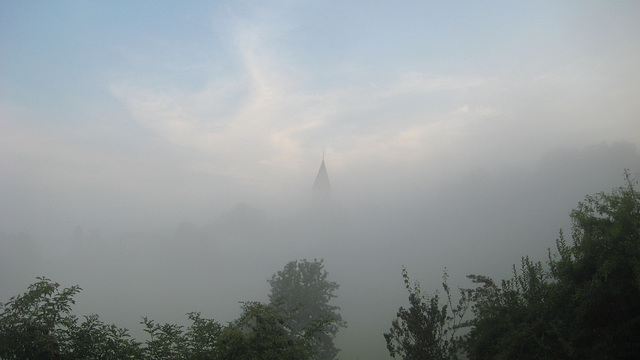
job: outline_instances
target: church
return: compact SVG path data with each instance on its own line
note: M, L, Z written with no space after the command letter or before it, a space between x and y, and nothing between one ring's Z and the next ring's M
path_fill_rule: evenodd
M324 155L318 172L314 182L312 190L313 200L314 204L327 204L331 203L332 199L332 191L331 186L325 164Z

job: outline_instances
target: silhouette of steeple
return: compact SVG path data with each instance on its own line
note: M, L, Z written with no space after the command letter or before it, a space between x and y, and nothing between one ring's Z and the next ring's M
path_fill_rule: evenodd
M321 164L321 165L313 185L313 198L315 202L327 202L331 200L331 186L328 175L326 170L324 158L324 153Z

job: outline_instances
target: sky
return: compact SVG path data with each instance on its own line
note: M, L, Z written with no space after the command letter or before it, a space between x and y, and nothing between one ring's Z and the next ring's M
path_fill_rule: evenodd
M623 184L622 169L640 170L640 5L634 1L454 1L319 1L77 1L0 2L0 233L9 252L26 250L9 244L25 234L40 255L40 270L66 277L58 281L114 282L91 271L78 278L78 268L59 264L73 254L95 254L73 242L75 228L94 231L95 247L108 252L125 242L135 253L137 244L149 254L149 234L172 234L181 224L190 223L203 232L236 216L241 222L265 216L270 245L245 243L238 238L258 240L261 234L241 235L231 227L214 250L245 263L258 258L260 248L270 260L255 265L256 277L248 270L236 279L220 280L230 289L245 281L249 288L265 290L265 279L295 257L325 258L328 270L343 282L343 310L354 310L347 333L343 354L349 358L385 358L381 334L369 351L361 343L373 343L366 329L384 330L403 299L400 266L413 264L418 277L437 285L444 265L453 272L483 271L497 275L528 252L543 256L561 227L568 226L568 213L584 195ZM336 202L350 225L331 242L292 220L310 201L312 183L324 155ZM113 293L130 295L131 314L148 298L110 284ZM8 291L25 287L17 269L4 276ZM229 289L228 307L254 292ZM385 286L372 294L378 280L394 282L395 295ZM359 299L387 299L369 307L355 306ZM197 252L184 254L184 261L198 264ZM153 270L138 280L155 284ZM372 312L380 319L375 326L365 325ZM428 266L420 258L432 253ZM143 265L130 271L145 274Z

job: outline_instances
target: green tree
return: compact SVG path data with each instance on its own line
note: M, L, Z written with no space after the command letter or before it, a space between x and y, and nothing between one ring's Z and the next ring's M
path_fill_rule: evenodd
M184 359L184 354L182 353L186 346L183 334L183 327L178 325L166 323L164 324L158 324L144 316L141 324L145 325L143 330L149 334L149 338L145 343L144 350L144 357L148 359L161 360L168 359Z
M5 304L0 304L2 311L0 315L0 358L7 359L138 359L140 355L138 343L131 339L127 331L112 325L105 325L96 315L86 316L84 322L78 324L78 319L71 313L72 305L76 303L73 298L81 289L77 286L61 289L59 284L40 276L37 282L29 286L28 291L21 295L12 298Z
M331 299L336 297L335 292L339 286L336 282L328 281L328 274L324 267L323 260L308 261L304 259L300 261L292 261L285 265L284 270L276 272L268 282L271 286L270 303L291 315L287 325L295 332L300 332L318 323L324 324L314 337L315 351L314 359L327 360L334 359L340 350L334 346L333 339L340 328L347 326L338 311L340 307L330 304Z
M100 360L140 359L142 355L139 343L130 337L127 329L121 328L114 325L108 325L101 321L97 315L84 316L85 320L80 325L75 322L68 330L68 336L67 347L64 358L66 359L89 360L93 359Z
M456 359L457 351L456 332L462 323L469 304L469 292L461 290L459 301L454 308L446 270L443 275L443 287L446 299L444 304L440 306L440 296L436 293L430 296L422 293L418 281L411 286L407 271L403 267L402 274L406 288L409 294L409 308L400 307L397 313L397 318L392 321L392 326L389 332L384 334L385 339L389 353L394 358L399 357L406 360L445 359Z
M150 337L143 344L133 340L126 329L106 324L96 315L85 316L81 323L71 312L75 296L81 289L76 286L60 290L60 285L45 278L40 278L23 294L12 298L5 304L0 304L0 359L15 360L31 359L98 360L144 359L163 360L250 360L310 360L317 350L316 340L319 333L331 325L331 320L319 318L302 327L292 328L293 317L287 309L255 302L244 303L241 317L224 327L212 319L203 319L199 313L189 313L190 326L186 327L167 323L163 325L144 317L141 323Z
M189 319L192 321L192 325L188 328L184 334L186 349L186 358L190 360L207 360L216 359L219 342L223 327L217 322L212 319L201 318L201 313L193 312L188 314Z
M147 359L160 360L175 360L179 359L192 360L217 359L219 349L219 341L223 327L214 320L202 318L200 313L193 312L187 314L192 323L189 327L185 328L182 326L167 323L163 324L159 324L145 317L141 323L144 325L144 331L149 334L149 338L145 343L142 349L143 357Z
M64 336L64 330L74 322L73 317L70 313L74 295L81 289L77 286L59 290L60 285L40 276L37 282L29 286L28 291L21 295L12 298L5 304L1 304L3 309L0 315L0 358L7 359L60 359L62 355L61 351L64 345L60 343Z
M475 275L469 276L479 286L473 290L473 311L475 318L468 323L470 330L464 341L464 348L471 359L635 359L640 352L640 260L640 196L635 189L637 183L625 172L627 184L610 192L588 196L571 212L572 230L572 243L568 245L561 231L557 244L557 253L549 255L548 266L523 258L521 271L515 271L512 279L503 281L499 287L488 277Z
M522 359L549 359L560 358L562 344L557 329L550 325L554 323L554 314L550 309L554 287L548 281L548 274L541 262L533 262L525 256L522 261L520 270L513 266L513 278L503 281L498 285L490 278L480 275L469 275L470 279L479 286L471 291L470 299L473 303L472 310L475 317L464 325L471 328L464 338L464 349L471 359L511 359L515 357Z
M256 302L245 302L243 306L243 312L240 318L234 321L222 330L219 343L218 354L218 359L249 360L302 360L311 359L314 352L314 339L317 333L322 327L322 323L313 324L300 330L295 330L288 326L289 320L283 313L282 309L277 308L273 305Z
M572 345L566 349L573 358L611 359L636 358L640 351L640 342L638 336L640 332L640 195L636 190L637 180L632 179L626 170L626 185L610 192L588 196L571 212L573 244L567 245L562 235L557 243L558 254L550 257L549 263L552 275L557 284L557 296L563 301L558 301L563 324L567 324L567 342Z

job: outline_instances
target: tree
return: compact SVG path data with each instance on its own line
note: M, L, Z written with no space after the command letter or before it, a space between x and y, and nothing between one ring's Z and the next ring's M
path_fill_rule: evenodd
M96 360L146 359L153 360L243 360L305 360L312 359L318 348L317 340L320 333L332 327L336 319L319 317L302 326L287 308L255 302L244 302L242 316L225 327L213 320L202 318L200 313L188 313L191 324L187 327L168 323L160 324L143 316L142 324L149 338L142 344L129 337L128 330L103 323L97 315L84 316L84 321L80 322L76 316L71 313L74 297L81 289L77 285L61 290L59 284L42 277L23 294L12 298L5 304L0 303L0 359L13 360L33 359ZM297 324L295 329L289 324Z
M142 323L144 326L144 331L149 334L149 339L145 341L142 351L144 358L152 360L174 360L178 359L193 360L217 359L219 348L219 342L223 327L214 320L202 318L200 313L194 312L187 314L192 323L186 330L183 326L168 323L160 324L143 316Z
M21 295L12 298L5 304L0 304L2 311L0 315L0 359L50 359L87 360L98 359L102 360L141 359L187 359L192 360L215 359L217 342L222 327L215 321L202 318L199 313L187 314L192 323L185 331L183 327L171 324L160 325L144 317L145 330L151 337L143 345L130 337L127 329L105 324L94 314L85 317L81 323L76 316L71 314L72 305L76 303L73 298L81 289L76 286L60 290L60 285L40 276L37 282L29 286L28 291Z
M100 321L97 315L85 316L85 321L79 324L77 318L71 314L71 305L76 303L73 298L81 289L77 286L61 289L59 284L40 276L37 282L29 286L28 291L21 295L12 298L5 304L0 304L2 311L0 315L0 358L5 359L139 359L138 343L131 339L126 329L122 329L112 325L106 325Z
M629 172L625 171L626 185L607 193L601 193L587 197L571 212L573 244L567 245L562 235L557 243L558 255L550 257L549 263L552 275L558 286L558 297L563 298L562 307L563 320L568 326L567 340L571 345L568 350L574 358L588 358L611 359L636 358L640 350L638 338L640 331L640 193L636 192L637 178L632 180Z
M81 360L98 359L103 360L110 359L114 360L125 359L129 359L133 360L142 358L142 352L140 348L140 343L131 338L127 329L121 328L114 325L108 325L101 321L96 314L85 316L85 321L78 325L75 321L73 325L68 329L68 347L65 352L65 359L74 359Z
M97 315L84 316L82 323L71 312L75 294L82 290L76 286L60 290L60 285L45 278L38 278L37 282L29 286L28 291L21 295L12 298L5 304L0 304L0 359L13 360L33 359L96 360L146 359L153 360L243 360L310 360L317 347L316 340L318 333L330 325L328 320L320 319L300 328L292 329L288 324L293 323L291 315L281 308L254 302L244 303L242 316L225 327L211 319L202 318L200 313L188 313L191 324L187 327L168 323L161 324L144 317L142 323L149 337L143 344L130 338L128 330L103 323Z
M314 339L322 324L312 324L300 330L295 330L288 326L290 320L283 316L283 310L272 305L255 302L248 302L243 304L243 312L240 318L229 324L221 333L217 355L219 359L248 360L302 360L311 359L314 352Z
M309 327L319 323L323 324L319 331L315 334L314 341L315 359L327 360L334 359L339 351L334 345L333 340L339 329L347 325L338 312L340 307L330 304L330 300L336 297L335 292L339 286L336 282L328 281L328 273L324 269L323 260L315 260L311 262L304 259L300 261L292 261L285 265L284 269L274 274L268 282L271 286L271 292L269 296L270 303L290 315L287 325L295 332L300 332Z
M534 263L525 257L519 272L514 269L514 277L497 285L489 278L478 275L469 276L479 287L473 290L473 311L475 318L469 322L470 330L464 341L464 348L471 359L508 359L512 358L551 359L635 359L640 352L638 337L640 333L640 195L635 189L637 181L630 179L629 173L625 171L626 185L610 192L588 196L571 212L572 228L572 243L568 245L562 232L556 243L557 254L550 253L546 268L541 262Z
M422 294L419 283L415 282L412 289L407 271L403 267L402 274L409 296L409 308L400 307L397 313L397 318L392 321L392 326L389 332L384 334L390 356L399 357L406 360L445 359L455 359L457 354L456 330L460 327L469 304L468 298L469 293L461 290L458 304L454 308L450 289L447 282L448 277L445 270L442 284L446 298L445 304L440 305L440 296L436 293L432 295Z
M189 319L192 321L192 325L187 329L184 335L186 347L185 346L186 358L190 360L210 360L216 358L220 338L223 328L220 324L212 319L202 318L200 313L194 312L188 314Z
M144 316L141 324L144 324L144 331L148 333L150 338L145 342L144 355L146 359L162 360L167 359L184 359L183 351L186 347L185 340L183 334L184 331L182 326L167 323L163 324L158 324Z
M513 266L513 278L497 284L490 278L482 275L471 275L467 276L479 287L470 291L470 299L473 303L472 310L475 317L465 324L471 328L464 338L464 349L471 359L510 359L515 357L521 359L548 359L559 358L562 346L561 338L557 328L551 326L554 322L554 312L550 310L550 303L553 299L553 286L547 280L549 275L540 262L532 262L528 257L522 259L520 270Z
M7 359L61 359L61 343L64 333L64 329L72 323L73 319L70 314L71 306L74 302L73 296L81 290L77 285L60 291L59 285L43 277L39 277L37 282L29 286L28 291L22 295L11 298L6 304L2 304L3 310L0 316L0 358Z

